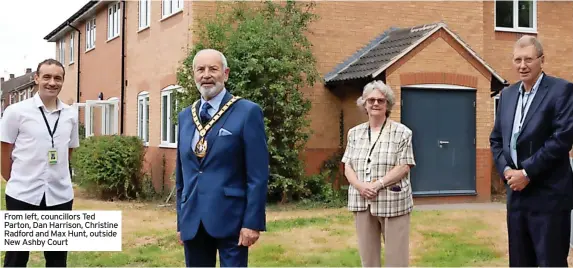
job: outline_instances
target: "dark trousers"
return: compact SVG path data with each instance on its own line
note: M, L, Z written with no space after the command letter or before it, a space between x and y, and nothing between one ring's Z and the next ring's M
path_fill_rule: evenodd
M53 206L46 206L45 200L45 196L43 197L39 206L26 203L6 195L6 209L9 210L72 210L73 200L65 203ZM26 267L29 259L29 251L6 251L4 262L4 267ZM44 254L46 267L67 267L67 251L45 251Z
M247 267L248 261L248 247L242 246L238 246L238 236L224 239L217 239L210 236L205 229L201 222L198 232L193 240L184 241L184 246L186 265L188 267L216 267L216 254L218 249L219 253L220 267Z
M567 259L569 251L571 222L571 211L554 212L508 211L507 216L509 247L509 266L514 267L568 267Z

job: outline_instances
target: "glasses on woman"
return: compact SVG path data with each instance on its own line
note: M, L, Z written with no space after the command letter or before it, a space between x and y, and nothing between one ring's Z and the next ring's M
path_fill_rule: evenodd
M377 103L382 104L380 105L386 104L386 99L382 98L368 98L367 100L368 104L373 105L377 102Z

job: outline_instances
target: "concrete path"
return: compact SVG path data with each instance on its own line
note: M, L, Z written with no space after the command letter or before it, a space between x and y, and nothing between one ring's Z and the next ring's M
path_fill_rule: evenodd
M495 202L491 202L489 203L465 203L443 204L422 204L418 205L414 204L414 210L505 210L507 206L503 203Z

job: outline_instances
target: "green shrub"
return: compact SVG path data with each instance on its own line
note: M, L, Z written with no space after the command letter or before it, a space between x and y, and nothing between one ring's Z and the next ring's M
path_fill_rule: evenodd
M105 199L127 199L136 198L144 188L143 183L143 173L142 169L145 151L142 141L137 137L112 135L114 136L94 136L84 139L80 147L76 149L72 157L72 165L74 169L76 182L81 188L86 188L91 192Z

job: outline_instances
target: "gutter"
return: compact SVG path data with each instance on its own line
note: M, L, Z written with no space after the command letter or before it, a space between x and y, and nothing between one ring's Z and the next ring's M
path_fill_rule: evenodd
M125 99L125 88L126 84L125 75L125 51L126 19L126 0L121 0L122 4L122 22L121 27L122 25L121 40L121 84L120 107L120 135L124 135L124 121Z
M75 27L69 22L67 22L67 26L68 26L76 31L77 31L78 35L77 40L78 40L77 45L77 83L76 102L80 104L80 83L81 63L81 34L80 30Z

